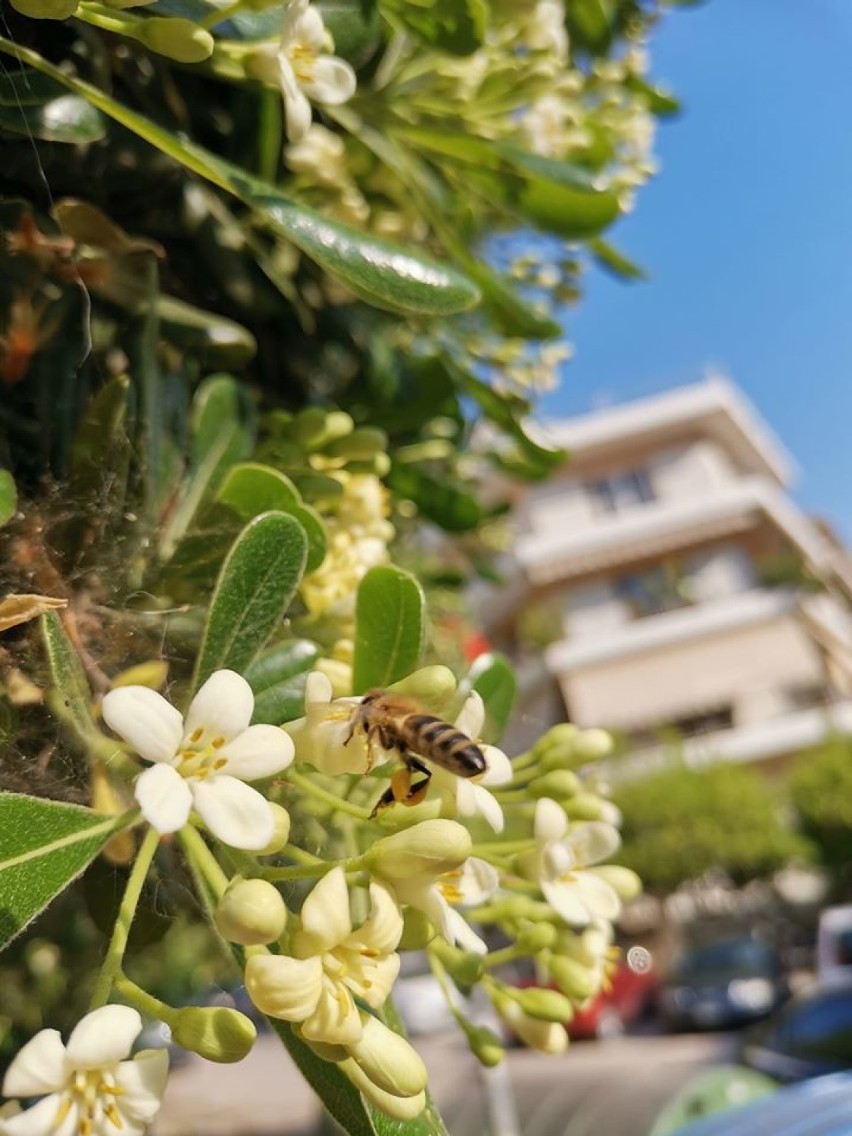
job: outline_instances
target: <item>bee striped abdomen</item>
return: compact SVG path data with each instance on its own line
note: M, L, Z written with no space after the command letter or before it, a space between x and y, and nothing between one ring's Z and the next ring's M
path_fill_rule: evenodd
M402 723L408 745L414 752L461 777L471 777L486 771L486 761L481 749L456 727L432 715L424 714L413 714L406 717Z

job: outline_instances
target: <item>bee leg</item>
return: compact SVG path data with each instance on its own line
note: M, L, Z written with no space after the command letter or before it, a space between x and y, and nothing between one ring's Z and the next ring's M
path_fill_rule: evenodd
M425 797L432 775L431 770L414 756L407 753L403 758L408 776L408 789L402 801L406 806L411 807L421 802ZM411 775L414 771L423 775L419 781L413 783Z

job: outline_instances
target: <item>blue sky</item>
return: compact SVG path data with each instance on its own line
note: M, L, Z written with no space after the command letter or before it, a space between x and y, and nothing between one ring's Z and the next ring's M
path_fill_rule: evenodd
M659 127L657 150L663 166L657 179L640 194L635 212L610 231L609 239L648 271L650 281L627 285L592 271L581 306L567 315L566 326L577 356L565 366L560 391L541 401L540 412L551 418L641 396L699 378L713 364L736 380L789 449L800 468L795 494L805 507L827 517L852 542L852 80L852 4L847 0L711 0L702 6L676 11L666 18L651 44L653 75L673 88L683 103L683 114Z

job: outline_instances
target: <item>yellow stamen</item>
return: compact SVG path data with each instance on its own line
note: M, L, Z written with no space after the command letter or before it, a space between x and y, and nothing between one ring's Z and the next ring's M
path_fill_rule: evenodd
M192 744L197 744L203 736L204 732L204 726L199 726L194 730L189 739Z

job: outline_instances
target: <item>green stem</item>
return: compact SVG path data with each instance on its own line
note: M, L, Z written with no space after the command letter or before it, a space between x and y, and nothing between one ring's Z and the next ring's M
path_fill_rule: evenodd
M346 813L361 820L367 820L371 817L368 810L355 805L328 791L315 784L310 778L296 772L292 768L287 771L286 780L303 792L331 806L334 810Z
M500 841L476 843L472 846L471 855L486 858L490 855L504 855L533 850L535 846L535 840L530 838L513 841L498 842Z
M90 1011L106 1004L120 972L131 925L137 908L143 885L160 839L159 833L154 828L149 828L138 852L126 886L107 953L90 1003Z
M272 868L263 871L263 878L271 882L289 881L322 877L337 866L342 866L348 877L365 869L364 856L355 856L350 858L339 860L319 861L311 865L297 866L286 868Z
M168 1023L175 1013L174 1008L150 994L120 972L114 980L114 990L128 1003L146 1015Z
M493 968L529 954L529 952L522 950L516 946L511 946L489 953L483 960L483 965L489 968Z
M230 881L198 831L190 825L185 825L179 834L187 859L195 877L200 896L206 908L211 915L214 907L214 902L220 899Z
M243 0L234 0L236 1L221 8L217 8L208 15L196 22L203 28L209 30L215 27L220 23L238 14L243 9Z

